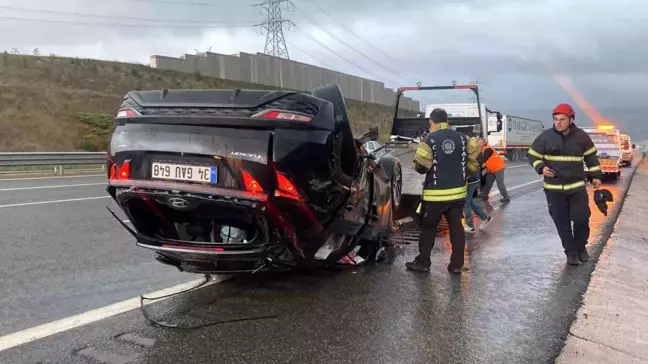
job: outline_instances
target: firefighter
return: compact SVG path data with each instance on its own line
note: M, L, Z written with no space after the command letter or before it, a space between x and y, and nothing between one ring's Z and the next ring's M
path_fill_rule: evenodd
M430 131L419 144L414 160L414 169L421 174L425 174L424 188L422 195L422 200L417 209L421 231L419 239L419 255L412 261L406 263L407 269L428 272L431 264L430 257L434 246L437 227L441 217L445 216L449 227L452 250L450 262L447 268L451 273L460 274L464 265L465 233L462 222L463 209L467 193L467 176L478 171L479 166L477 160L479 149L475 140L471 140L465 135L449 128L447 120L448 116L445 110L438 108L432 111L430 115Z
M529 163L533 166L537 173L544 176L544 189L548 205L548 209L557 229L569 265L577 265L590 259L586 247L590 233L589 220L591 214L586 187L587 176L584 167L584 162L587 166L589 175L592 179L592 185L596 190L600 185L601 168L597 156L597 150L589 135L574 124L575 112L569 104L559 104L554 108L552 113L554 122L553 128L545 130L534 141L528 152Z
M505 160L493 147L489 145L485 139L479 138L479 144L481 149L481 153L478 161L483 164L487 171L486 178L486 182L481 191L480 199L487 200L489 193L495 181L497 182L497 186L502 196L499 202L506 203L510 202L510 197L508 193L504 182Z

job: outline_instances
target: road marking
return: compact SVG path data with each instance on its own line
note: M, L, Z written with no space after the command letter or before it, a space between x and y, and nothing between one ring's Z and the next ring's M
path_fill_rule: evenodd
M136 297L99 308L34 327L0 337L0 351L6 350L21 345L69 330L95 322L133 310L140 306L140 298ZM163 296L191 288L200 283L204 279L197 279L191 281L157 291L146 295L153 297ZM22 204L0 205L0 208L5 207L73 201L107 198L111 196L102 196L98 197L40 202ZM205 287L223 281L230 277L225 276L219 276L202 287ZM509 190L515 190L536 183L543 181L541 180L536 180L527 183L509 188ZM153 301L145 301L144 305L165 300L165 298ZM495 192L494 196L500 192Z
M506 169L520 168L523 167L532 167L530 166L529 166L526 164L522 165L517 165L506 167Z
M67 202L81 201L88 200L95 200L100 199L111 198L111 196L100 196L96 197L90 197L82 198L68 199L58 200L44 201L34 202L22 203L12 204L0 205L0 208L15 207L27 206L34 205L49 204Z
M0 352L24 344L85 325L105 319L140 307L140 298L136 297L103 307L27 329L0 337ZM185 290L195 286L205 279L201 278L184 283L147 294L146 295L150 297L157 297L166 295ZM201 288L223 281L230 277L225 276L218 276ZM155 302L162 302L165 298L153 301L144 301L144 306Z
M48 179L54 179L75 178L80 178L101 177L106 177L106 175L104 174L97 174L93 175L86 175L64 176L59 176L39 177L35 177L13 178L6 178L0 179L0 182L9 181L33 180Z
M13 191L23 190L42 189L62 188L77 187L85 186L102 185L106 185L106 183L84 183L86 184L81 184L61 185L39 186L30 187L26 187L10 188L0 189L0 192Z
M537 183L541 182L544 180L542 179L538 179L540 180L536 180L532 181L519 185L509 188L506 189L509 191L511 191L524 187ZM497 191L489 195L489 197L492 196L501 195L501 192Z

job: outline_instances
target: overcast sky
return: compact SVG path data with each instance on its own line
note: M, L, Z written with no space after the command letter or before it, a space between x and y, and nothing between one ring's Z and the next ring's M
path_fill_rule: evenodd
M448 84L453 80L466 82L479 80L486 106L508 113L550 121L550 109L558 102L576 103L554 78L548 67L548 61L566 75L585 98L605 117L627 127L636 138L648 139L648 128L643 105L648 94L648 76L647 65L648 2L637 0L449 0L293 0L294 7L290 12L282 5L283 16L297 24L297 29L285 32L291 59L385 82L389 88L420 81L426 84ZM17 49L23 53L38 48L40 53L148 63L150 54L177 56L209 49L216 53L263 52L265 37L253 25L264 21L261 9L252 5L262 0L0 0L0 49ZM577 106L577 122L584 125L593 123ZM469 101L468 94L459 95L458 102ZM324 47L307 36L316 38Z

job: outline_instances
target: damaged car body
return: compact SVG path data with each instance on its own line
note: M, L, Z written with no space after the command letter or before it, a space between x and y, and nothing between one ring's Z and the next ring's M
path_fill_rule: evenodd
M394 228L394 211L401 201L402 175L400 160L388 154L378 158L361 147L366 141L377 139L377 131L373 130L358 138L353 137L341 89L336 85L329 85L307 92L252 90L166 90L132 91L125 96L115 118L115 128L107 155L108 192L130 221L132 227L117 219L135 237L138 246L155 251L157 260L186 272L210 274L219 273L251 273L266 270L327 266L341 263L354 264L383 258Z

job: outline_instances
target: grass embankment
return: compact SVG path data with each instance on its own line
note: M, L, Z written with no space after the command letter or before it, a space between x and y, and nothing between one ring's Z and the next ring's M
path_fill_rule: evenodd
M126 93L131 90L193 88L231 88L268 89L272 87L256 84L251 84L152 68L148 66L117 62L47 56L15 55L6 52L0 56L0 151L7 152L30 151L105 151L113 127L112 116ZM382 138L388 135L391 127L392 107L347 99L348 110L354 133L361 133L377 125Z

